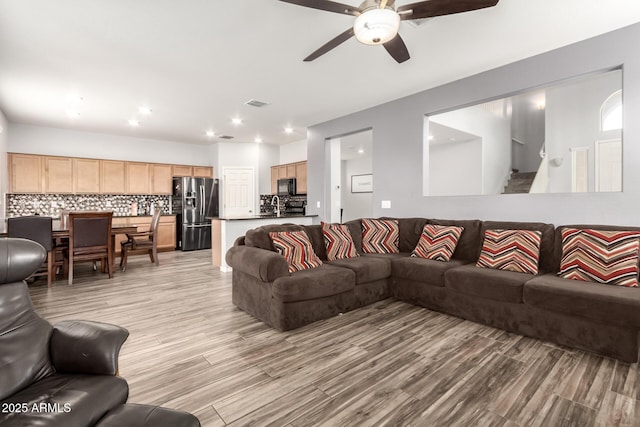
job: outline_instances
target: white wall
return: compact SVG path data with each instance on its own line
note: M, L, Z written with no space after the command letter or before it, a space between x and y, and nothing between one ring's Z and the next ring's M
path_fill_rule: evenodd
M604 132L600 131L600 109L604 101L621 87L621 72L603 74L595 78L549 89L546 95L546 148L549 159L558 158L564 158L561 167L549 167L550 187L550 192L571 192L572 178L572 168L571 149L575 147L588 147L589 176L588 185L589 191L595 191L595 141L621 138L620 130ZM623 143L634 144L640 143L626 137ZM630 123L625 120L625 126Z
M428 120L478 136L482 138L482 194L501 194L511 167L511 122L509 117L502 117L490 112L484 104L456 110L430 117ZM461 173L461 167L454 162L450 164L450 175ZM466 158L462 160L462 166L472 161L473 159ZM430 173L430 189L438 184L432 182ZM426 140L424 146L429 146ZM428 170L428 165L425 165L425 170ZM464 157L464 152L459 153ZM470 152L467 156L471 156Z
M372 174L372 157L369 156L346 160L341 161L342 180L341 191L341 203L343 211L342 221L345 222L355 219L372 217L373 213L373 193L351 193L351 177L354 175Z
M418 216L430 218L475 218L491 220L538 221L556 224L586 223L601 224L640 225L640 119L640 56L637 52L637 42L640 38L640 23L434 88L403 98L308 128L308 140L309 214L320 214L320 219L326 220L329 188L324 178L328 172L325 145L325 139L363 129L373 128L373 171L376 182L373 195L374 203L374 216ZM559 194L524 194L453 197L423 197L424 174L429 172L423 169L424 116L502 97L588 73L614 68L622 65L624 98L623 193ZM382 200L391 200L391 209L380 208Z
M280 147L276 145L266 144L258 144L259 178L259 194L272 194L271 189L271 166L279 164L280 158Z
M0 224L4 222L6 207L5 208L6 198L6 194L8 191L8 171L7 162L8 142L8 123L2 111L0 109Z
M445 196L478 195L482 194L482 138L470 141L435 144L429 144L429 196Z
M210 156L210 149L208 145L190 144L171 141L156 140L56 128L9 123L9 134L8 151L21 153L120 160L208 166L213 166Z
M279 162L273 164L282 164L298 162L307 160L307 139L286 144L280 146L280 155Z
M537 172L541 162L541 158L539 154L545 139L545 112L530 103L525 103L522 102L514 104L511 120L512 122L512 136L525 144L523 145L513 142L512 145L512 168L516 169L520 172Z

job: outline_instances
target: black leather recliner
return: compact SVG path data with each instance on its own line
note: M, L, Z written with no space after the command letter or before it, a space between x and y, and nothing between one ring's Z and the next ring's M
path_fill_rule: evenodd
M135 426L200 426L198 420L190 414L163 408L141 405L125 405L129 389L126 381L117 375L119 350L128 336L128 330L114 325L87 321L65 321L53 326L35 312L24 279L28 277L41 265L47 254L44 248L37 243L26 239L0 238L0 427L41 426L58 426L71 427L94 426L103 420L106 425Z

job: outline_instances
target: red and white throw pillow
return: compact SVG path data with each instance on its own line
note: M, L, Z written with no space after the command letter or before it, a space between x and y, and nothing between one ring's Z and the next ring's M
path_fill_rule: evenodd
M321 222L328 261L343 259L352 258L359 256L350 232L347 226L339 224L332 224Z
M312 244L305 231L283 231L281 232L270 232L269 235L275 248L279 254L283 255L289 264L289 273L321 266L322 262L313 250Z
M538 274L539 255L541 240L541 232L529 230L486 230L481 253L476 265L479 267L511 271L532 274Z
M446 226L427 224L424 227L417 245L410 256L433 260L447 262L451 259L464 228L455 226Z
M397 220L367 219L362 219L362 249L364 253L399 253L399 226Z
M562 255L560 269L558 276L563 278L629 287L638 287L638 260L640 249L640 231L603 231L588 229L563 228L561 232L562 240Z

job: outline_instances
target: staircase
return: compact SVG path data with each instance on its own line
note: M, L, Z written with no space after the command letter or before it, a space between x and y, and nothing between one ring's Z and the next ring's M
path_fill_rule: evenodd
M513 172L510 177L508 182L504 189L503 194L507 194L528 193L536 176L536 172Z

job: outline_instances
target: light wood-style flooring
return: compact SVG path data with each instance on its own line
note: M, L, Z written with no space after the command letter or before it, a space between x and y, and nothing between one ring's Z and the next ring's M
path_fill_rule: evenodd
M126 327L131 334L120 355L120 373L130 384L130 402L162 405L192 412L199 417L203 426L346 426L350 425L433 426L640 426L640 372L636 366L512 334L389 299L291 332L279 333L234 307L231 302L231 273L221 273L210 265L211 251L160 253L160 267L156 267L145 257L132 257L126 273L118 272L111 280L91 270L91 264L77 265L73 287L59 279L49 291L41 280L30 286L36 309L51 322L73 318L110 322Z

